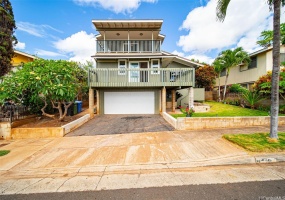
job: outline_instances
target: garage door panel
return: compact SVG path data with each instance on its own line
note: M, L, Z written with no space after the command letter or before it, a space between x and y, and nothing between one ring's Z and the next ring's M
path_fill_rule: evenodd
M155 97L154 92L147 91L145 92L104 92L104 113L107 114L154 114L155 110Z

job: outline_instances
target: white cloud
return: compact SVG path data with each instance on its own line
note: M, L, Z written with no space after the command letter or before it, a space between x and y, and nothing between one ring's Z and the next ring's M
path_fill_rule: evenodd
M14 46L16 50L17 49L21 49L21 50L25 49L25 43L23 43L18 41L18 43Z
M51 26L43 24L44 25L38 25L27 22L20 22L18 23L17 24L17 30L23 31L29 34L33 35L37 37L41 37L42 38L48 36L53 36L47 33L47 30L50 30L55 31L61 33L63 32L59 30L54 28Z
M217 0L210 0L205 7L198 7L190 12L180 28L180 30L184 30L189 31L187 35L181 35L177 45L180 46L186 52L190 52L193 54L202 54L214 50L218 50L231 47L233 45L243 46L246 50L251 51L255 50L258 47L256 43L258 37L262 31L272 27L272 15L266 2L267 1L253 0L246 0L232 1L229 5L226 18L223 23L216 20L216 10ZM280 21L284 21L283 16ZM284 16L284 7L282 10Z
M197 60L201 63L202 62L204 62L208 64L212 64L212 63L214 60L214 58L212 58L206 55L202 54L197 54L185 55L185 53L177 51L177 50L176 50L171 53L179 56L184 57L191 60L192 59L194 59L196 62Z
M55 42L54 43L55 48L59 50L59 51L63 53L68 54L69 60L85 63L86 61L90 61L94 62L94 59L91 58L92 55L95 55L96 51L96 44L95 35L91 33L92 34L88 34L84 31L80 31L62 40L59 40Z
M83 5L91 6L95 6L95 7L99 6L107 10L111 10L112 12L119 13L131 13L137 9L139 9L138 8L142 2L150 3L154 3L158 0L73 0L76 4Z
M55 52L43 50L41 49L36 49L35 54L40 57L41 56L56 57L66 57L66 55Z
M203 62L210 65L213 63L214 59L215 58L212 58L206 55L198 54L192 54L190 55L185 57L191 60L192 59L197 60L201 63Z
M181 57L184 57L186 55L182 52L179 52L176 50L172 52L172 54L177 55Z

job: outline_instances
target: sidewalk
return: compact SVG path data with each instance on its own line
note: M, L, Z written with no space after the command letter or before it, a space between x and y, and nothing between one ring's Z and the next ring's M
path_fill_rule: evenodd
M260 154L250 153L235 145L225 140L221 136L226 133L240 133L269 132L268 127L248 127L250 128L205 130L199 131L174 131L164 132L90 136L55 138L47 139L29 139L10 141L0 141L0 149L12 150L9 154L0 158L0 194L30 193L45 192L114 189L137 187L145 187L169 185L180 185L201 182L203 175L199 171L207 169L209 174L217 178L217 174L224 173L220 170L214 169L210 166L224 166L224 170L229 172L222 180L226 180L237 172L232 170L239 164L250 164L262 162L268 162L285 161L285 152L272 154ZM276 168L277 174L269 176L263 174L260 166L253 166L259 170L246 177L247 181L259 179L261 175L264 179L277 178L285 178L284 167ZM185 179L181 176L182 172L187 174L191 173L194 179ZM285 131L285 126L281 126L278 131ZM246 172L249 168L244 168Z

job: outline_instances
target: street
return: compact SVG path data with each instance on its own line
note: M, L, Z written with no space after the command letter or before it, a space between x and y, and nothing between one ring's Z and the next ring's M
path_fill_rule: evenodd
M215 199L224 200L228 200L232 199L239 200L264 200L268 199L273 200L285 200L285 180L279 180L275 181L249 182L218 184L177 186L173 187L158 187L135 189L106 190L98 191L69 192L48 193L34 194L5 195L0 196L0 200L39 200L37 199L46 200L54 199L67 200L78 199L82 200L87 199L110 200L116 199L129 200L127 199L138 200L190 200L202 200L211 200Z

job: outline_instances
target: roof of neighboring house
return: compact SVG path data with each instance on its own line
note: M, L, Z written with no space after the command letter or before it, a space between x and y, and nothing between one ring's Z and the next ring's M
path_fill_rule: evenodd
M27 53L22 52L17 50L14 50L15 55L16 54L18 54L34 59L36 59L36 56L31 55Z
M269 46L269 47L264 48L256 51L249 54L250 57L255 56L261 53L263 53L269 51L273 49L273 46ZM285 46L285 45L280 45L280 47L283 46Z

